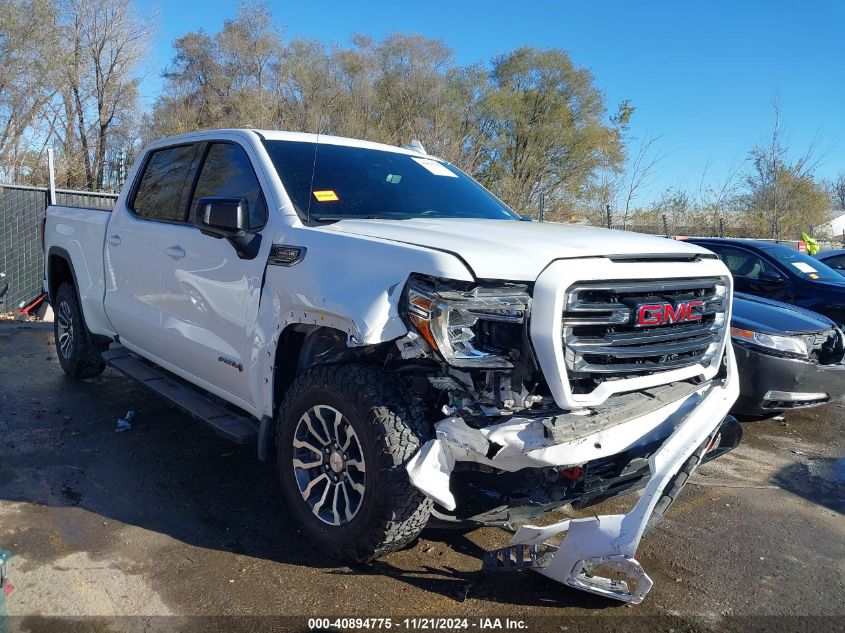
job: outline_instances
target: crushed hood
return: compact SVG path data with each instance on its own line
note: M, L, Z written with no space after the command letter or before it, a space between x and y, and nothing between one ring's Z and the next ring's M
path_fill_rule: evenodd
M435 249L453 254L465 262L477 278L534 281L543 269L556 259L604 256L632 257L637 256L685 256L710 253L705 249L680 241L642 234L578 225L500 220L454 219L373 220L349 219L340 221L320 228L323 230L390 240Z

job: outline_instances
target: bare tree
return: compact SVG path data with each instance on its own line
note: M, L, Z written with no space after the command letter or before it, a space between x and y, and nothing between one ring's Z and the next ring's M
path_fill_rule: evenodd
M834 205L840 210L845 211L845 173L840 173L836 180L832 185L832 193Z
M57 93L58 83L53 62L57 48L55 29L57 13L52 3L45 0L0 0L0 172L6 178L14 181L24 179L28 168L32 168L30 139L43 140L43 135L49 128L49 122L42 119L42 111Z
M713 230L714 234L718 233L720 224L739 192L744 161L735 161L728 165L727 170L718 182L706 184L711 164L709 160L702 173L694 206L701 215L706 216L706 221Z
M818 133L812 138L804 151L795 158L791 158L789 144L782 126L779 101L776 97L772 102L774 121L768 144L755 146L751 152L752 171L747 174L745 179L749 192L749 210L765 220L772 238L778 239L782 232L782 225L785 220L791 224L804 223L804 230L824 220L821 190L812 175L825 158L830 149L820 148L820 138ZM809 195L813 201L812 207L806 203ZM804 204L796 204L800 197L805 198Z
M666 155L661 149L659 144L663 137L650 135L642 140L637 151L632 157L625 175L624 185L621 192L621 203L623 220L622 225L623 230L627 228L629 220L633 211L633 204L645 188L649 186L653 177Z
M114 128L133 115L136 105L138 80L134 72L135 66L145 53L150 34L150 26L134 13L131 0L105 0L95 3L84 0L66 0L65 13L64 39L67 56L64 61L68 93L66 97L72 102L66 106L66 113L76 117L76 135L84 164L86 185L92 188L103 189L106 157L110 135Z

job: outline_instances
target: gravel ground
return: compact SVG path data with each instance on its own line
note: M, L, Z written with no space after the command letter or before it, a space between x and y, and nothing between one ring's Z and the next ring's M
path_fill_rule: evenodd
M642 606L627 606L566 588L531 572L491 575L480 572L482 551L505 545L510 535L493 527L464 532L428 530L410 547L361 569L338 566L310 545L289 521L272 465L256 462L254 450L233 446L109 369L99 378L76 382L66 380L56 359L51 332L42 325L0 324L0 548L12 552L5 598L10 630L124 630L238 628L308 630L307 617L467 617L470 628L484 628L486 617L524 621L529 630L831 630L845 630L845 441L845 405L838 403L774 419L746 423L744 443L732 453L700 468L659 528L642 542L639 557L656 584ZM114 423L129 410L136 411L131 430L116 433ZM589 513L605 513L632 505L631 498L602 504Z

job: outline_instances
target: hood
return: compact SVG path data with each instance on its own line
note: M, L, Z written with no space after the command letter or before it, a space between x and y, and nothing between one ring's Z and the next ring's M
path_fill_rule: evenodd
M823 281L816 281L800 278L807 283L812 283L812 287L816 293L822 291L836 293L845 299L845 275L841 282Z
M835 326L834 322L822 315L799 307L765 298L739 293L734 293L733 308L731 326L768 334L803 333L810 333L828 330Z
M371 220L340 220L321 228L323 230L383 239L425 247L453 254L465 262L478 279L503 279L519 281L534 281L543 269L556 259L605 256L612 257L651 256L686 257L701 254L712 256L706 249L680 241L647 235L579 225L506 220L450 219Z

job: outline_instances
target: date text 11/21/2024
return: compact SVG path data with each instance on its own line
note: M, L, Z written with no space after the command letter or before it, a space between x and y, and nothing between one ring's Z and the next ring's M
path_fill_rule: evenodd
M361 630L365 629L380 630L398 629L415 630L431 630L435 631L448 630L528 630L528 625L525 620L508 618L488 617L475 618L419 617L397 619L372 617L374 618L308 618L308 630Z

